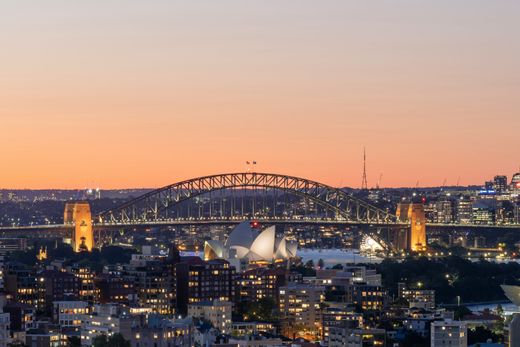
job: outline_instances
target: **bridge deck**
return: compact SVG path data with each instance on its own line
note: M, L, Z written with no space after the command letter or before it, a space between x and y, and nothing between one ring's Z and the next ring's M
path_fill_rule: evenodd
M158 221L151 221L132 223L98 223L93 225L95 229L113 229L138 226L143 227L166 226L201 225L223 225L238 224L245 219L202 219L200 220L180 220ZM265 224L284 224L325 225L373 226L376 227L409 227L408 223L366 223L357 221L335 220L296 219L261 219L254 219ZM503 229L520 230L520 225L490 225L468 224L451 224L427 223L426 226L431 228L462 229ZM12 226L6 226L0 227L0 232L20 231L57 230L69 230L73 229L73 225L69 224L52 224L50 225Z

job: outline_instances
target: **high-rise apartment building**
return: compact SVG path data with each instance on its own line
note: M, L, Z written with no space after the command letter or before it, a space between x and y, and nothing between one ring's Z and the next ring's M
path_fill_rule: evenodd
M454 221L453 210L453 204L451 200L440 200L436 202L435 207L435 222L438 223L446 224L451 223Z
M508 185L507 176L503 175L498 175L494 177L493 183L493 187L495 191L500 193L505 192L508 190Z
M456 203L456 219L458 223L463 224L471 224L472 220L472 218L473 204L471 200L466 198L460 198Z
M197 257L190 257L184 259L176 265L175 271L176 281L176 312L180 314L187 314L188 304L206 301L220 300L223 301L233 301L235 297L236 276L234 267L230 266L229 262L219 259L204 261Z
M307 284L303 284L289 283L288 285L280 288L279 308L282 324L282 334L291 338L296 334L303 331L306 335L318 337L322 335L322 326L321 305L325 298L324 293L326 287Z

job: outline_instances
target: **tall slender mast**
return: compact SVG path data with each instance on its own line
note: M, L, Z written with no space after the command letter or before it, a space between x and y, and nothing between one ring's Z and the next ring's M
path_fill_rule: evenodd
M366 190L368 189L367 179L366 172L366 150L364 146L363 157L363 172L361 189Z

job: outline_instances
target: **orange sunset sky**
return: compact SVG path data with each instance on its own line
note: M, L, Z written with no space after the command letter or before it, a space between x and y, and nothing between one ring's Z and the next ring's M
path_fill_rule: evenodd
M368 184L373 187L382 172L382 186L439 186L446 179L448 184L479 184L497 174L511 175L520 168L520 0L361 1L247 0L166 1L98 0L81 1L59 0L36 1L6 0L0 6L0 188L159 187L182 179L216 173L246 170L245 160L257 160L257 171L291 174L335 185L359 187L361 183L363 146L367 149Z

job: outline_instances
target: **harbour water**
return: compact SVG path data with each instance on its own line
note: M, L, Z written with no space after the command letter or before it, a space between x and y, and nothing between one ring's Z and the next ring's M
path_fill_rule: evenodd
M304 263L311 260L316 264L322 258L325 264L328 267L338 264L355 263L379 263L384 259L374 256L362 255L356 250L328 249L319 250L317 249L299 249L297 253ZM203 252L199 251L198 252L192 251L185 251L180 254L186 256L196 256L203 257Z
M316 264L320 259L323 259L325 266L333 266L337 264L356 263L379 263L384 259L374 256L362 255L356 250L328 249L319 250L313 249L298 249L298 256L301 257L304 263L311 260Z
M473 305L467 305L468 309L475 313L481 312L487 309L491 311L496 311L497 307L499 304L497 303L495 304ZM500 304L506 316L515 313L519 313L519 307L510 302L505 302Z

